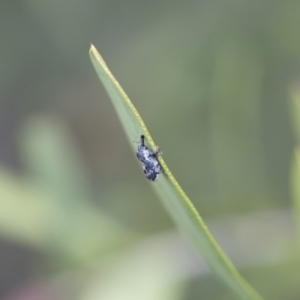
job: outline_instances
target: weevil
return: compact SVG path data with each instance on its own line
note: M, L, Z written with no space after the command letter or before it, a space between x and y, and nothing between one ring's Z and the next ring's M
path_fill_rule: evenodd
M140 145L138 147L136 154L138 159L141 163L144 171L145 176L151 181L156 181L160 173L162 173L162 169L157 159L157 156L162 154L161 150L157 146L157 151L153 152L149 150L145 144L145 136L141 135Z

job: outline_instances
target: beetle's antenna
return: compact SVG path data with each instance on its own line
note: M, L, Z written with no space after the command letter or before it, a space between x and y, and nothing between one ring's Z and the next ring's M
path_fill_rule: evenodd
M144 145L144 139L145 139L144 135L141 135L141 140L139 141L135 141L133 140L134 143L140 143L143 147Z

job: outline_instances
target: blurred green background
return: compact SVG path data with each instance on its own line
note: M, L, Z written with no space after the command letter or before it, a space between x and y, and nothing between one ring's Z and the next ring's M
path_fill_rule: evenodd
M177 231L163 209L130 149L110 101L96 75L88 56L90 41L98 48L110 68L142 115L173 173L194 203L221 245L249 282L267 299L300 299L300 259L298 243L300 224L300 165L294 157L294 150L300 139L300 1L261 0L129 1L99 0L76 1L6 0L0 2L1 53L0 86L0 299L13 300L65 299L94 300L153 300L238 299L211 275L204 262Z

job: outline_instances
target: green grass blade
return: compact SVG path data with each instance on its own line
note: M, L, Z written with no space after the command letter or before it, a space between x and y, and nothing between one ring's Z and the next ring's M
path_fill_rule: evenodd
M296 146L294 151L294 155L291 166L291 192L293 200L294 208L293 210L295 221L297 228L297 244L300 248L300 184L299 186L300 178L300 92L298 87L296 84L290 86L289 90L290 96L289 107L291 118L292 123L292 127L294 134L296 142Z
M158 158L165 174L160 176L158 181L152 184L163 203L177 225L182 231L188 237L199 252L203 255L210 266L217 276L240 295L241 299L262 299L260 295L249 285L239 273L227 257L209 231L203 220L192 203L178 183L172 174L161 156ZM140 115L120 85L116 80L95 47L91 45L90 52L90 56L97 73L107 92L120 119L131 146L135 152L137 146L131 141L139 139L141 134L145 135L148 145L152 150L156 150L156 146L147 128Z

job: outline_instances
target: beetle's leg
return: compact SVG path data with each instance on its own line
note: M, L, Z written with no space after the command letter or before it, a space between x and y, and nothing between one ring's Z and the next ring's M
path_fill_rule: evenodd
M162 155L163 152L161 150L157 145L157 150L156 151L151 153L152 158L153 157L157 157L158 155Z

